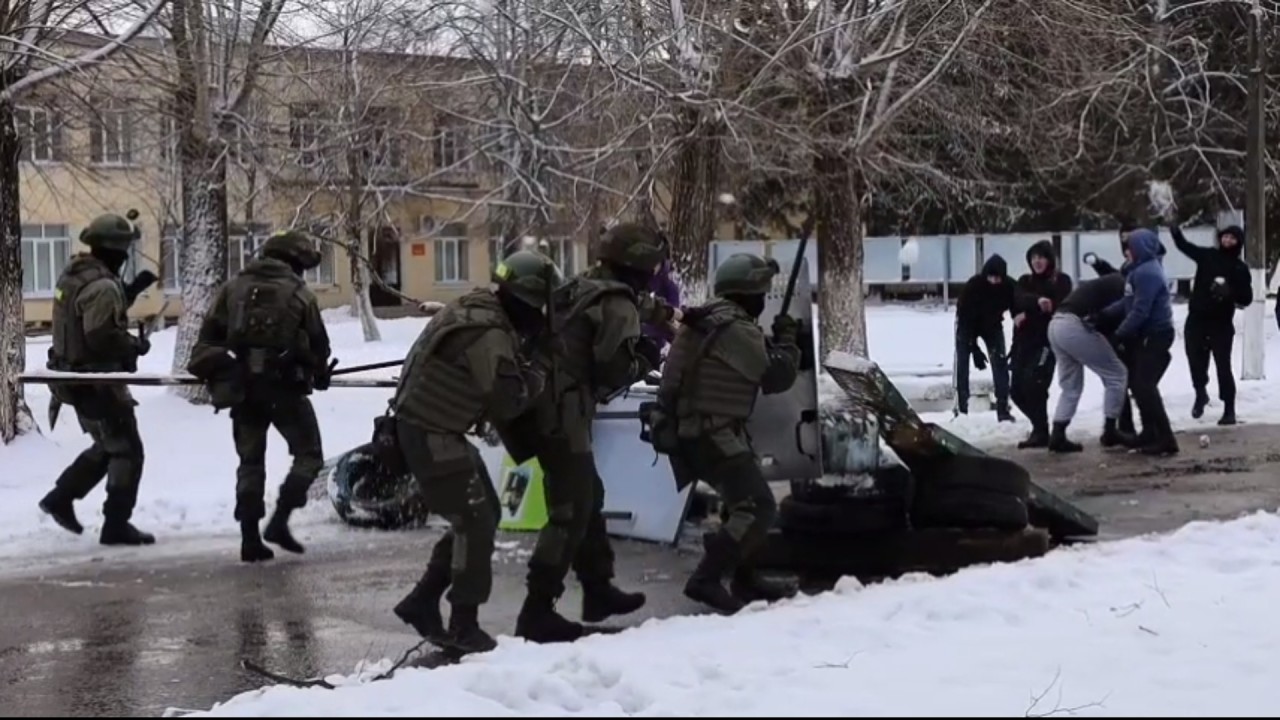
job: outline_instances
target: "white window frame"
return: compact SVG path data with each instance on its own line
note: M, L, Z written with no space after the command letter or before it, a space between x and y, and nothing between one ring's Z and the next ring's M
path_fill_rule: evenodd
M92 115L89 129L90 135L90 162L95 165L110 167L121 167L134 165L134 125L131 110L119 104L109 102L100 104L98 110ZM107 147L113 127L115 131L114 153ZM96 149L100 154L95 156L95 137L97 141Z
M437 170L459 172L464 172L470 169L471 144L470 128L464 125L452 124L438 125L434 139L432 160Z
M317 239L317 248L321 255L321 262L317 267L304 271L304 278L308 284L314 287L330 287L336 285L336 271L334 243L321 239Z
M442 234L433 239L434 283L442 285L457 285L470 283L469 240L464 233L460 235L451 224L442 228Z
M21 229L21 248L23 267L23 298L52 298L59 278L70 259L72 251L72 239L69 225L60 223L22 224ZM40 265L43 258L47 263L42 274Z
M21 106L16 108L15 119L19 136L23 142L19 160L36 164L50 164L62 162L62 129L61 118L55 116L50 108L38 106ZM37 116L44 119L44 131L37 140L36 125Z
M165 295L180 295L181 290L180 238L178 229L169 228L162 233L160 249L160 272L162 276L160 284Z
M323 159L321 146L324 129L323 107L316 103L300 103L289 105L289 144L299 166L305 168L314 168L320 165Z
M566 236L539 238L539 244L546 242L548 246L547 254L560 269L565 278L574 277L579 271L577 265L577 246L572 237ZM567 252L568 262L563 262Z

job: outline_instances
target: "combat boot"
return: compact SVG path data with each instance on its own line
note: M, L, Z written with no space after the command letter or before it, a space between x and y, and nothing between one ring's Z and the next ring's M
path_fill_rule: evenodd
M583 586L583 595L582 620L587 623L599 623L612 617L628 615L641 609L648 602L644 593L628 593L610 583L600 585Z
M566 643L575 641L587 634L587 628L580 624L567 620L555 611L555 597L540 593L530 591L517 618L516 636L538 644Z
M259 529L258 520L242 520L241 525L242 544L241 549L241 561L247 563L253 563L273 560L275 556L273 551L264 544Z
M1167 434L1163 438L1159 438L1141 447L1138 451L1144 455L1153 456L1169 456L1177 454L1180 452L1179 446L1172 434Z
M285 551L296 554L303 554L305 549L292 535L288 523L290 517L293 511L278 504L263 534L264 540L280 547Z
M1206 408L1210 401L1209 397L1206 391L1202 389L1197 389L1196 396L1191 413L1192 419L1200 419L1203 415Z
M1054 422L1048 446L1049 451L1056 453L1076 453L1084 451L1081 444L1068 440L1066 436L1066 429L1069 423L1061 422Z
M747 604L758 601L763 601L769 603L777 602L795 597L798 592L798 588L794 582L762 575L749 568L740 567L734 574L730 584L730 590L733 596Z
M998 422L1016 422L1006 403L1001 405L998 405L996 413Z
M1047 448L1049 443L1049 432L1044 426L1035 426L1024 440L1019 442L1017 446L1020 449Z
M113 521L108 519L104 524L100 534L100 544L110 546L142 546L156 544L154 535L139 530L129 522L124 520Z
M721 533L704 536L705 555L686 584L684 591L686 597L710 607L724 615L732 615L740 611L746 604L735 596L724 586L724 579L736 559L736 542Z
M1222 416L1218 422L1218 425L1223 426L1229 426L1237 424L1234 400L1224 402L1224 411Z
M466 655L490 652L497 648L497 642L478 625L478 607L467 605L453 605L448 633L439 643L443 647L454 650L462 655Z
M447 589L451 583L451 568L446 565L429 564L422 577L408 595L397 604L393 610L394 614L403 622L411 626L424 639L435 641L447 635L442 614L440 610L440 604Z
M1126 434L1120 431L1117 426L1117 420L1112 418L1106 418L1104 422L1104 430L1099 442L1103 447L1108 448L1120 446L1127 448L1133 448L1139 446L1138 440L1136 436Z
M77 518L74 509L74 500L62 491L56 488L39 501L39 508L48 515L61 527L77 535L83 534L84 528Z

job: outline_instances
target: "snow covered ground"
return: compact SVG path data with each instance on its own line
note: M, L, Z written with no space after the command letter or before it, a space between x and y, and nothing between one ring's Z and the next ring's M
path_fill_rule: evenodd
M233 553L236 528L233 519L235 458L228 415L188 405L159 388L135 388L140 426L146 446L146 464L136 517L137 525L159 535L157 548L113 550L108 557L126 560L138 555L181 554L209 546L208 537L215 534L227 540L227 553ZM104 490L100 487L77 509L88 530L77 538L57 528L35 505L69 461L87 445L70 409L64 411L55 431L49 432L46 419L48 389L34 385L28 389L28 399L44 431L0 450L0 568L12 568L42 559L68 561L103 553L96 541ZM940 307L892 305L871 308L867 314L872 357L893 376L921 367L951 368L953 313ZM362 389L336 389L314 396L327 454L332 456L368 440L372 418L384 410L388 392ZM425 322L420 319L381 321L382 343L362 343L359 324L339 309L326 314L337 357L345 366L402 358ZM1280 421L1280 339L1272 322L1267 324L1269 381L1241 384L1239 414L1245 422ZM992 412L975 413L952 421L949 412L925 416L984 446L1016 440L1028 430L1025 422L998 425ZM1192 399L1180 337L1163 388L1176 426L1208 425L1217 419L1215 407L1197 424L1187 417ZM327 501L311 502L295 523L304 542L351 531L339 523ZM1101 386L1089 375L1076 427L1079 437L1092 437L1101 427ZM142 372L167 372L175 333L171 330L153 335L153 351L140 362ZM273 434L268 452L268 501L274 502L276 478L282 478L290 462L283 441ZM36 337L28 346L28 368L43 369L49 340ZM1181 328L1185 305L1174 309ZM383 369L370 375L392 376L396 371ZM973 370L974 380L990 375ZM494 450L481 448L496 463ZM1242 343L1236 342L1237 368Z
M971 569L945 579L914 577L866 588L847 580L834 592L728 618L686 617L652 621L615 637L592 637L569 646L534 646L503 637L498 650L455 667L432 671L404 670L389 681L361 684L387 664L335 682L337 690L275 687L243 694L212 710L211 716L384 716L635 715L658 716L952 716L1145 715L1214 716L1274 715L1280 707L1274 688L1274 649L1280 638L1272 607L1280 586L1280 517L1261 513L1227 524L1193 524L1171 535L1059 551L1036 561Z

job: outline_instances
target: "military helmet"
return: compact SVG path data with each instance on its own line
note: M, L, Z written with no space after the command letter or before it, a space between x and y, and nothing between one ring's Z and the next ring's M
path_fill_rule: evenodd
M134 226L123 217L113 214L104 214L95 218L80 232L80 241L91 248L101 248L123 252L127 252L136 238Z
M717 268L714 278L713 293L718 296L737 294L750 295L763 295L770 291L773 279L780 271L779 264L772 258L767 259L754 254L739 253L730 256Z
M265 257L273 257L288 262L295 263L305 270L313 269L321 263L321 254L311 236L305 232L290 229L279 231L271 235L263 244L260 252Z
M598 256L600 260L616 264L624 267L647 272L653 272L665 257L666 249L665 242L659 233L635 222L618 225L606 231L600 241Z
M501 260L495 267L492 274L492 279L499 289L536 308L542 308L546 303L548 294L561 286L564 281L561 271L550 258L533 250L520 250ZM547 287L550 278L551 288Z

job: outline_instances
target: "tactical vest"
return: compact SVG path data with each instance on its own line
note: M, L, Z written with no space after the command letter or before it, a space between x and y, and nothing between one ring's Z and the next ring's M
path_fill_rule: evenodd
M714 424L745 420L750 417L759 392L759 385L710 353L720 335L736 323L744 321L745 314L729 300L717 300L706 306L711 312L691 323L685 322L673 341L664 366L658 396L664 408L672 409L679 422L681 436L696 435L710 420Z
M475 382L463 348L450 348L452 357L446 357L440 352L442 342L460 331L495 328L513 332L495 297L488 290L476 290L447 305L430 323L411 349L392 406L397 417L427 430L463 434L472 428L483 416L485 399Z
M300 354L304 350L309 356L309 340L304 347L302 340L303 309L294 300L306 283L296 275L262 276L242 271L232 282L228 295L228 345L245 366L250 376L260 376L272 373L283 376L297 370L303 358L294 357L288 369L280 366L276 363L288 353Z
M596 390L615 390L611 388L596 388L594 368L595 362L594 345L596 331L585 312L603 300L605 296L613 294L623 295L630 301L635 302L636 292L629 286L620 282L579 276L571 281L556 297L555 337L559 344L559 352L556 357L558 375L562 378L561 390L567 390L572 386L581 386Z
M49 352L48 368L57 371L78 371L115 372L124 370L118 362L95 360L86 340L83 319L77 302L80 292L93 282L105 279L113 281L119 286L119 279L98 260L86 255L75 257L58 280L54 294L52 346Z

